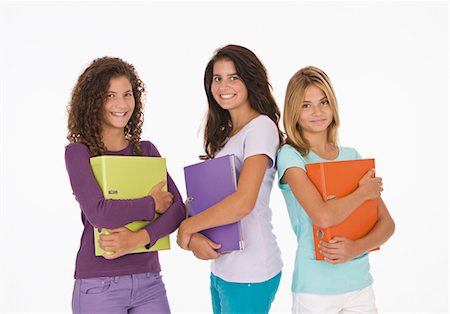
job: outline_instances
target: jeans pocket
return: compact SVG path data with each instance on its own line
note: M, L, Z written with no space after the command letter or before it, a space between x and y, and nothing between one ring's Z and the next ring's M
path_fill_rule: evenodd
M90 278L80 279L80 292L84 294L98 294L102 293L106 291L110 288L111 284L111 278L109 277L98 277L94 278Z
M160 280L162 279L162 275L159 273L150 273L152 277L156 280Z

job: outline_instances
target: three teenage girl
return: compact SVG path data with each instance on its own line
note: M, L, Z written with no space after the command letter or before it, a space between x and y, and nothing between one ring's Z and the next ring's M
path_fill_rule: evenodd
M121 155L126 156L137 155L159 157L159 152L150 141L140 141L143 119L143 105L141 99L145 89L133 66L117 58L104 57L94 60L81 75L73 90L70 104L68 108L68 139L71 143L66 147L65 156L66 165L74 195L81 208L81 217L84 227L76 260L75 279L72 302L73 313L170 313L166 292L160 273L161 269L157 252L124 255L136 248L146 245L151 246L160 238L173 232L185 216L185 209L180 195L171 177L167 175L168 193L161 190L165 182L158 183L144 198L125 200L110 200L104 198L91 169L89 158L99 155ZM106 228L111 234L101 235L100 246L105 250L116 253L97 258L94 253L94 227ZM138 232L130 231L122 226L137 220L154 220L155 212L161 214L159 218Z
M361 159L359 153L354 149L337 145L337 133L339 125L339 119L337 101L329 77L321 70L314 67L307 67L297 72L288 83L285 100L284 113L284 124L287 138L277 157L277 164L279 184L287 205L292 227L297 237L297 248L292 285L293 299L293 313L377 313L372 286L373 280L369 271L368 251L384 243L394 232L394 223L384 203L380 197L382 186L380 178L371 178L374 174L372 169L360 180L358 190L343 198L328 201L324 201L306 174L305 166L310 163L354 159ZM312 223L323 228L340 223L365 201L370 199L378 199L378 221L372 230L364 237L355 241L342 237L335 237L332 241L319 243L319 247L325 257L325 261L315 261Z
M356 191L341 199L323 201L306 174L305 167L308 163L362 158L356 150L336 145L339 120L336 98L330 80L324 72L314 67L303 68L293 76L287 87L284 111L285 143L278 125L281 114L272 95L265 67L252 51L240 46L229 45L216 51L205 70L204 85L209 107L204 134L204 160L234 153L238 178L237 191L205 211L182 222L179 228L177 242L182 248L189 249L199 259L212 260L210 288L214 313L268 313L279 285L282 266L281 255L272 229L269 199L277 166L280 187L286 202L291 222L298 241L292 287L294 313L376 313L367 251L384 243L394 232L394 223L381 197L382 182L371 170L362 178ZM74 195L80 205L84 227L76 262L75 281L72 303L74 313L94 312L99 313L170 313L165 288L161 278L157 252L126 255L137 247L154 244L158 239L174 231L185 217L185 210L179 193L169 174L167 178L168 192L161 191L164 181L155 186L146 197L128 200L106 200L100 191L90 167L89 158L98 155L129 155L160 156L155 146L147 141L140 141L143 113L141 97L145 89L133 66L120 59L105 57L93 61L80 77L73 91L69 109L68 138L71 143L66 148L66 165ZM322 227L338 224L367 199L378 199L379 220L369 234L355 241L340 237L318 245L326 261L315 261L312 223ZM214 251L221 246L197 232L205 229L236 222L241 221L245 250L222 254ZM115 254L95 258L93 240L93 227L106 227L111 234L101 236L100 247ZM162 215L141 231L132 232L122 226L136 220L152 220L156 211Z

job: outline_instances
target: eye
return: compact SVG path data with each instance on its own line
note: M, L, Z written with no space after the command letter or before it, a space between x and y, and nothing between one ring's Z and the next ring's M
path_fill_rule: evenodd
M114 94L112 93L107 93L106 97L109 98L113 98L114 96Z
M221 80L222 79L218 76L213 76L212 81L215 82L220 82Z
M321 105L325 105L323 106L328 105L329 105L329 101L326 99L321 101Z
M307 109L311 107L311 104L307 103L305 103L302 105L302 109Z
M132 97L133 95L133 93L132 92L129 92L125 93L125 96L128 97Z
M240 77L237 75L232 75L230 78L231 81L240 80Z

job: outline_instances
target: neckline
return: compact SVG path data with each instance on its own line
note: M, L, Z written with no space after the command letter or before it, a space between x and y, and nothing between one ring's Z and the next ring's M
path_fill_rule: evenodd
M227 136L227 140L232 138L236 136L249 126L252 122L261 117L265 115L262 114L259 114L259 115L252 119L246 124L235 134L231 136Z
M131 144L131 142L128 142L128 145L122 149L118 150L109 150L108 148L107 152L111 154L118 154L123 152L129 148Z
M312 150L309 150L311 151L309 152L313 154L321 160L326 161L335 161L339 159L341 155L341 151L342 151L340 147L338 146L337 145L338 153L336 157L337 158L331 159L327 159L320 156Z

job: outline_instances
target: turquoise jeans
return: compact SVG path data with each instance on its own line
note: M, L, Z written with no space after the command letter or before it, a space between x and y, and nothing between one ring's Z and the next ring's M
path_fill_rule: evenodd
M237 283L225 281L211 273L211 286L212 304L214 314L228 314L243 313L247 314L260 313L268 313L279 286L281 276L281 272L272 278L264 282L258 283Z

